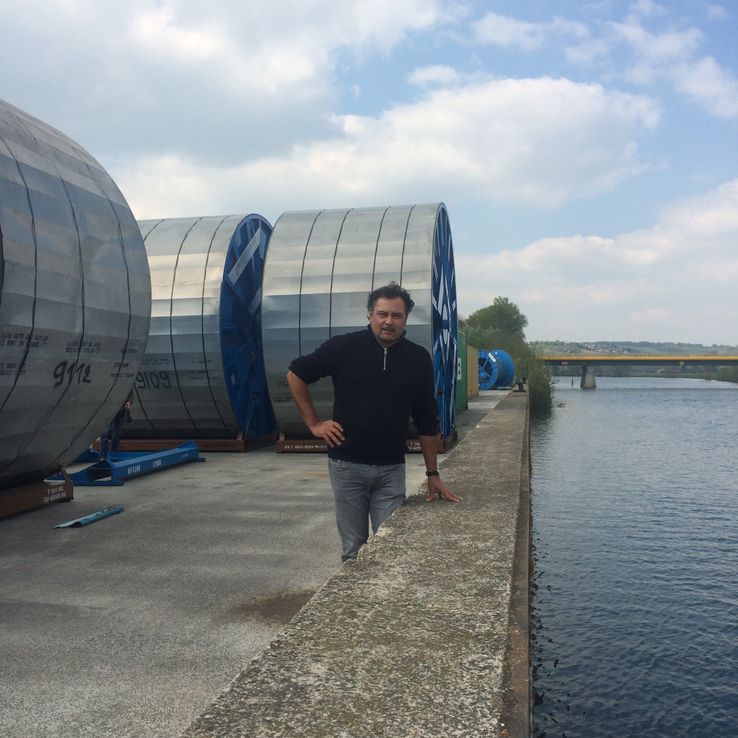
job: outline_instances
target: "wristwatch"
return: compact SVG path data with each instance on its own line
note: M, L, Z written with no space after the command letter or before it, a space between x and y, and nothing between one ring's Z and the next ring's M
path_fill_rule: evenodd
M429 477L435 476L439 476L439 472L436 468L432 470L426 470L426 476Z

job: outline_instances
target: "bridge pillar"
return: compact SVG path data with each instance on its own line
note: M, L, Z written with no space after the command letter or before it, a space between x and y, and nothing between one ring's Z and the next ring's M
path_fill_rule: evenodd
M580 388L585 389L595 389L597 385L596 384L594 369L592 366L582 365L582 374L580 384Z

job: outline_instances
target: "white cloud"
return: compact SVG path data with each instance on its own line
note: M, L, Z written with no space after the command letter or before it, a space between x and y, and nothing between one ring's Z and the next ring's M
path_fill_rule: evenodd
M475 39L480 43L486 43L506 47L518 47L524 50L531 51L539 49L548 41L551 36L572 36L576 38L585 38L588 34L588 28L582 23L556 17L551 22L536 23L524 21L490 12L474 24Z
M715 116L727 118L738 118L738 79L720 66L712 57L706 57L696 62L681 64L674 68L671 76L676 89L686 94L704 107Z
M738 313L734 310L738 270L734 246L738 241L738 180L733 180L702 196L678 202L665 209L653 227L612 238L582 236L542 239L519 250L490 255L455 254L460 309L467 314L490 303L496 295L505 295L518 304L529 320L528 337L533 339L606 340L680 340L710 344L724 342L726 334L738 343Z
M606 57L611 51L611 43L603 38L589 38L578 44L565 47L565 55L568 62L572 64L591 64L598 60Z
M532 50L540 48L545 40L545 25L517 20L513 18L492 13L488 13L479 21L475 25L476 40L483 43L489 43L500 46L517 46L526 50Z
M715 20L724 20L729 19L730 15L726 9L722 5L716 4L710 4L707 8L707 14L708 18Z
M634 63L625 71L625 78L636 84L650 86L665 81L677 91L686 95L714 116L726 118L738 118L738 79L727 69L723 67L711 56L698 58L697 54L705 39L703 33L696 28L660 33L650 33L634 17L623 23L611 23L609 27L614 40L627 44L635 54Z
M422 86L440 85L445 86L449 86L458 82L459 78L459 73L452 67L445 65L431 65L416 69L412 72L408 79L411 84Z
M0 29L0 46L13 63L0 69L0 87L4 98L65 131L92 151L107 157L130 151L140 154L179 153L207 160L228 158L233 150L263 154L283 151L297 140L310 140L331 134L324 110L334 106L338 96L336 68L340 56L387 55L411 34L423 33L457 21L461 11L451 0L313 0L303 3L285 0L202 3L191 0L132 0L122 3L104 0L52 3L41 0L6 4ZM43 94L39 94L39 80L44 80Z
M664 211L662 220L669 223L674 235L674 242L690 247L696 244L708 244L712 250L721 246L724 250L722 256L734 256L736 249L735 237L738 232L738 179L726 183L701 197L682 203L677 203Z
M473 25L474 38L478 43L517 48L526 51L540 50L551 40L561 44L563 39L574 39L572 43L562 45L568 63L591 66L597 62L614 62L612 55L617 45L625 45L633 54L632 60L621 73L624 79L631 83L644 86L654 86L666 82L676 91L686 95L713 115L726 118L738 118L738 78L712 57L699 57L699 51L705 42L705 34L694 26L681 29L672 27L660 32L652 32L643 24L669 15L668 8L651 0L640 0L632 4L624 21L606 23L604 35L593 35L585 24L558 17L546 22L531 22L489 12ZM709 17L718 18L727 16L722 6L710 5L707 10Z
M629 317L632 322L641 324L644 323L651 325L655 325L659 327L673 323L676 319L672 311L665 308L652 308L641 310L633 311Z
M134 19L132 25L132 33L134 40L166 57L173 55L179 59L197 63L220 55L220 50L229 45L228 36L212 20L201 26L190 28L179 26L171 10L165 7L161 7L153 11L144 12Z
M663 15L667 13L666 7L650 0L638 0L629 7L629 17L636 18L642 18Z
M692 28L682 31L674 31L657 34L651 33L638 23L632 22L612 23L610 27L615 38L625 42L638 54L639 58L655 63L662 64L691 56L698 48L704 39L703 35L698 29Z
M198 191L199 212L207 212L207 202L240 202L252 210L254 199L270 203L269 210L423 201L461 197L501 202L526 202L549 208L569 200L609 190L641 169L636 143L642 132L657 125L659 110L649 98L610 91L596 85L582 85L563 79L527 79L519 80L492 80L430 91L416 101L394 107L375 117L353 115L333 116L334 135L326 140L294 145L288 155L246 159L231 166L206 165L180 157L143 158L113 172L138 216L179 214Z

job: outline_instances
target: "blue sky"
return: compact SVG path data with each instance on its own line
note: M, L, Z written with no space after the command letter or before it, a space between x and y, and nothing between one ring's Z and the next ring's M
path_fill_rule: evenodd
M2 2L0 96L67 133L90 151L112 174L138 218L259 212L273 221L285 210L443 201L448 205L454 239L460 312L467 314L502 295L516 302L529 319L529 339L682 341L738 345L738 2L480 2L476 0L359 0L170 2L87 0Z

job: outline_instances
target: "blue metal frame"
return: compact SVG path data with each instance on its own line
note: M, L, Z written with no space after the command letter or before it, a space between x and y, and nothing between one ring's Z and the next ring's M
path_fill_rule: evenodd
M199 449L195 441L189 441L171 449L143 453L139 451L135 452L110 452L107 460L97 462L77 472L67 474L75 486L120 486L128 479L159 471L172 466L192 461L206 461L199 454ZM56 479L58 475L50 478Z
M242 430L247 436L255 438L276 433L276 422L269 399L264 363L261 324L263 267L272 228L268 222L260 216L253 214L245 217L235 230L226 255L220 298L220 317L221 351L226 386L234 414Z
M123 512L125 507L118 505L112 505L104 508L94 513L54 526L56 528L74 528L83 527L103 519Z
M455 403L458 349L457 344L457 306L452 237L446 206L440 205L437 212L434 237L432 287L432 325L433 359L436 394L441 433L446 437L451 437L455 428Z

